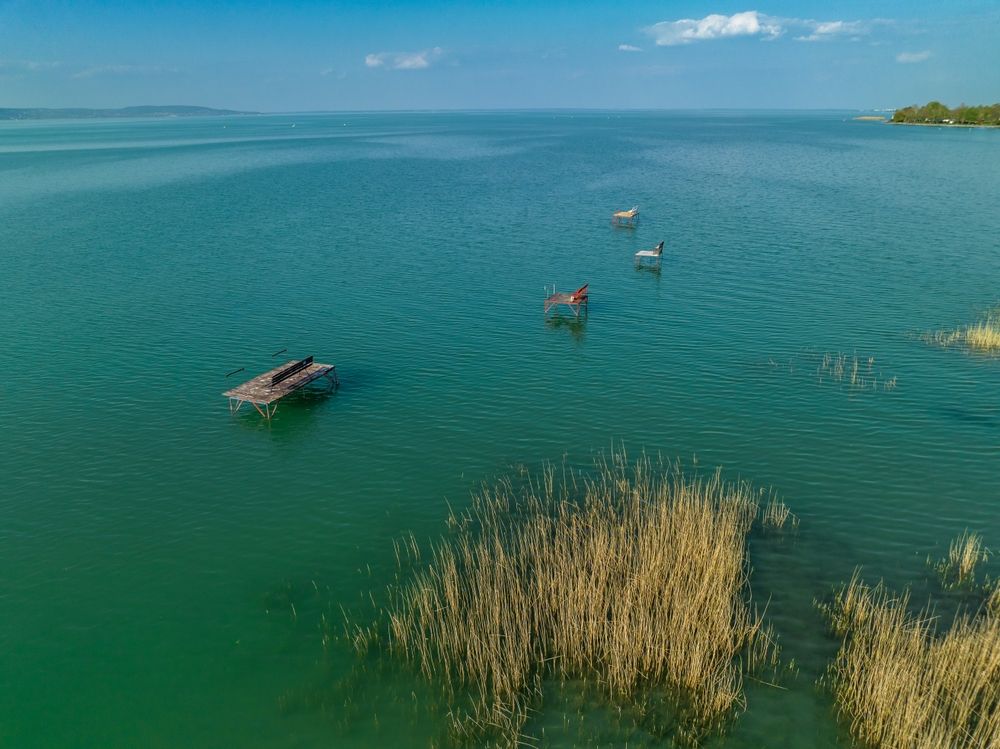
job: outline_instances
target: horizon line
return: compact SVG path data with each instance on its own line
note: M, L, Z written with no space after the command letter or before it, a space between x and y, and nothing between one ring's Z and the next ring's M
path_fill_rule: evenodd
M900 107L860 107L856 106L812 107L779 106L769 107L742 106L678 107L611 107L589 106L535 107L457 107L342 109L249 110L193 104L132 104L119 106L0 106L0 110L68 111L76 110L93 111L120 111L137 108L191 107L232 113L236 115L336 114L397 113L493 112L660 112L683 111L790 111L813 112L873 111L883 112L894 111Z

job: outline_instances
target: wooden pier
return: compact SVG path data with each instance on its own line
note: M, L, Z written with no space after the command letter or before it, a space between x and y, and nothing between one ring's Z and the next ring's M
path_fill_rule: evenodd
M647 261L655 265L661 262L664 245L662 240L654 249L641 250L635 253L635 261L637 265Z
M582 308L586 312L589 308L589 294L588 290L589 284L586 284L575 291L570 293L564 292L556 292L554 286L552 292L544 301L544 313L546 314L552 309L562 305L568 306L578 319Z
M289 361L223 393L229 400L229 406L232 413L237 412L244 403L250 403L261 416L270 420L276 411L279 400L299 389L321 378L327 378L332 389L338 387L339 383L335 365L316 363L310 355L307 359Z
M639 211L638 206L634 206L627 210L622 210L614 212L612 216L612 224L616 226L633 227L637 226L639 219Z

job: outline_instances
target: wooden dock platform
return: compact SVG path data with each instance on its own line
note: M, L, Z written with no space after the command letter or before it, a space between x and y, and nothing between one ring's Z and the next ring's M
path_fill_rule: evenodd
M647 259L653 264L659 264L661 260L664 246L664 241L661 241L654 249L641 250L635 253L635 260L636 264L644 263Z
M340 386L335 365L316 363L311 355L305 359L289 361L223 393L229 400L230 411L234 413L240 409L244 403L249 403L264 417L268 419L272 418L277 408L277 402L293 392L321 378L326 378L334 388Z
M633 227L638 226L639 216L639 210L638 206L634 206L627 210L615 211L612 216L612 224L616 226Z
M545 314L562 304L568 307L578 319L582 308L586 312L589 308L589 284L586 284L575 291L570 293L562 292L556 292L554 288L551 294L545 299L543 309Z

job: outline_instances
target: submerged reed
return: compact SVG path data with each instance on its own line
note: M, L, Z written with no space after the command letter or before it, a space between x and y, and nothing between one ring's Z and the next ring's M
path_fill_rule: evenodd
M987 312L985 316L977 323L953 330L938 331L924 336L929 342L944 346L963 345L971 350L983 353L1000 353L1000 306Z
M799 521L797 517L792 514L788 506L783 502L772 496L769 500L764 510L762 517L762 525L766 528L777 529L781 529L790 521L791 528L797 528Z
M557 475L551 468L521 488L509 480L482 489L467 512L449 521L454 533L434 548L428 565L399 587L389 613L390 649L417 665L426 677L453 694L453 737L481 743L489 738L507 744L519 743L531 707L539 702L543 677L595 679L612 699L630 700L649 689L666 689L683 738L693 744L744 705L743 678L757 667L778 662L772 634L749 601L747 536L758 513L760 493L744 483L726 483L718 471L706 479L686 476L678 466L659 466L644 458L630 465L623 455L601 463L596 476Z
M969 586L975 582L975 569L979 563L987 560L988 553L983 544L982 537L967 530L951 542L947 556L937 562L934 566L941 578L943 584L947 587Z
M875 356L869 356L863 360L855 353L850 355L839 352L834 353L826 352L822 357L817 368L817 372L820 382L827 380L848 386L851 390L894 390L897 385L897 376L887 377L879 370L875 370Z
M831 669L831 681L840 710L850 718L852 734L860 741L877 748L912 747L922 749L968 749L1000 746L1000 616L995 608L985 607L976 618L961 614L945 634L938 633L935 619L928 610L911 614L909 594L894 595L882 583L872 588L860 581L857 572L848 585L838 591L832 603L822 608L828 613L835 632L845 640Z

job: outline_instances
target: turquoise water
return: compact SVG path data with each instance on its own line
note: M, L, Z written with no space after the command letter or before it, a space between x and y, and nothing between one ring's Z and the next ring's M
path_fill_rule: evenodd
M924 562L968 526L1000 546L1000 360L925 345L920 333L971 321L1000 298L1000 132L878 126L838 113L511 113L302 115L225 119L0 124L0 338L4 432L0 469L0 747L228 747L427 746L441 728L440 716L412 705L421 683L405 671L372 669L346 683L351 660L339 645L323 651L318 625L322 611L356 608L393 578L393 540L410 530L423 540L441 532L448 502L460 508L478 483L518 465L565 460L582 465L613 443L679 457L775 488L802 520L795 536L752 541L753 587L800 672L786 691L750 684L748 709L718 746L830 747L850 745L816 680L836 648L812 604L855 569L926 595L934 589ZM231 416L221 395L238 366L252 374L308 353L337 364L343 386L329 398L315 392L283 402L270 426L252 412ZM559 697L534 722L551 746L641 744L593 704L584 727L564 728ZM879 390L859 391L816 374L824 352L873 357ZM591 314L580 324L542 319L544 285L566 290L591 282ZM631 254L663 239L667 246L660 273L634 269ZM638 203L643 216L636 230L612 229L609 212Z

